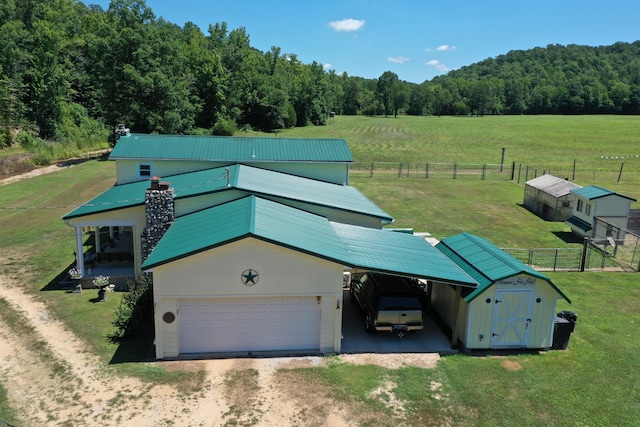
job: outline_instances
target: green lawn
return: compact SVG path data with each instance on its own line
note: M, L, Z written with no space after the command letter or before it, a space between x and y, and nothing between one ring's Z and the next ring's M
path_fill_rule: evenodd
M371 391L390 378L397 384L395 395L405 401L409 425L571 425L610 426L638 425L640 406L640 359L637 355L637 338L640 334L640 281L637 273L549 273L550 278L574 301L571 305L560 301L558 310L570 309L579 315L568 351L509 355L460 355L444 357L436 370L408 368L395 370L330 363L330 369L296 369L301 381L314 379L330 386L337 397L377 412L387 411L369 397ZM108 338L120 294L112 294L106 304L91 304L89 293L71 294L54 288L58 278L73 262L74 240L73 231L59 217L113 184L115 168L112 162L88 161L63 171L0 187L0 256L3 273L21 281L27 290L43 298L54 312L117 374L132 374L151 381L180 383L189 373L166 372L160 364L138 363L149 355L148 348L113 344ZM495 162L501 147L506 145L508 154L525 162L552 163L555 155L566 153L570 158L580 151L594 150L598 147L640 149L640 129L638 117L538 117L432 118L401 117L397 119L337 117L333 125L290 130L279 135L295 137L345 137L358 160L378 160L378 156L394 161L440 155L437 160ZM483 237L502 247L560 247L567 244L553 233L568 230L563 224L544 222L521 207L524 185L506 181L495 181L354 176L351 183L396 218L395 227L409 227L442 238L465 230ZM0 386L0 414L10 420L15 417ZM622 183L614 189L640 199L638 187ZM438 399L428 385L433 381L439 382ZM639 179L640 173L629 173L629 180ZM555 147L566 139L568 149Z

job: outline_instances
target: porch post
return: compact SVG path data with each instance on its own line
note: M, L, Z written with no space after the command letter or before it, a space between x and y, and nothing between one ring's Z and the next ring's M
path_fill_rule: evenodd
M94 230L94 238L95 242L96 254L100 252L101 252L101 244L100 231L100 227L98 226L96 226Z
M85 274L84 262L83 243L83 235L81 226L75 226L76 248L76 266L80 271L82 276L86 275Z
M456 349L458 338L458 318L460 302L461 297L462 287L456 284L455 289L455 294L453 312L453 320L451 342L451 347Z
M114 234L114 228L113 226L109 226L109 237L113 240L115 235Z

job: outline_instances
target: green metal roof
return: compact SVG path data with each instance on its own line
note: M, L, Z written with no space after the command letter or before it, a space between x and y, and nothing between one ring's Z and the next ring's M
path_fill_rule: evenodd
M240 162L270 162L274 161L299 162L326 162L353 163L353 157L344 139L310 139L235 137L209 136L132 134L120 138L109 156L110 159L196 160L205 161L220 161L233 163Z
M637 200L627 196L623 195L610 190L605 189L601 187L593 185L588 186L572 190L570 191L577 195L585 198L589 200L592 200L612 195L616 195L623 198L631 200L635 202Z
M61 219L68 220L89 215L127 208L139 205L144 205L145 199L145 191L150 185L149 181L145 181L122 185L116 185L106 190L102 193L80 206L66 214Z
M566 300L570 301L552 282L548 277L523 263L486 240L468 233L462 233L444 239L435 246L441 252L468 274L476 280L479 285L475 290L465 297L465 301L470 302L476 297L496 282L520 274L527 274L546 281Z
M592 225L581 219L574 216L568 218L565 222L573 225L585 232L592 230Z
M346 257L346 252L329 223L324 217L316 215L253 196L249 196L231 202L178 218L165 234L142 266L145 270L250 236L327 258L338 259Z
M378 218L382 221L391 222L393 218L353 187L329 183L238 164L229 166L171 176L162 178L163 181L168 181L174 190L174 196L176 200L233 189L240 190L249 193L307 203ZM88 202L63 216L65 220L144 204L145 191L149 186L149 180L114 186Z
M461 269L421 237L408 233L368 228L332 222L332 225L338 236L348 248L349 258L346 264L352 267L386 273L420 278L424 278L473 287L477 286L476 282Z
M142 269L149 269L248 237L252 237L348 266L414 277L422 277L475 287L475 282L434 248L419 237L406 234L330 222L326 218L254 196L244 198L178 218L163 237L143 265ZM217 227L210 227L213 222Z

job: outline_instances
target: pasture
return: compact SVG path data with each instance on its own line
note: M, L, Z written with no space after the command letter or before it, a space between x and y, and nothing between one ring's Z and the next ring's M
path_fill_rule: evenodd
M558 310L574 310L579 316L568 350L537 353L456 355L443 358L436 369L401 368L389 369L329 363L329 368L296 369L288 372L307 384L317 384L337 401L352 403L371 413L371 424L376 424L375 413L393 421L393 411L371 398L371 392L390 379L397 385L394 394L403 404L406 425L593 425L637 425L640 408L640 360L637 356L637 338L640 334L640 282L637 273L602 273L548 273L552 280L572 299L573 304L559 303ZM612 183L597 183L640 200L640 160L627 160L621 183L616 183L618 165L599 157L640 154L640 118L612 116L519 116L515 117L401 117L397 118L337 117L328 126L300 128L278 134L289 137L334 137L347 139L357 162L422 162L499 163L503 146L506 150L508 162L520 162L554 170L572 169L574 160L601 174L614 174ZM26 290L45 300L53 313L80 337L114 375L135 375L151 383L178 383L185 378L164 370L161 364L144 363L144 348L129 350L129 360L117 360L124 347L108 340L117 296L108 304L93 304L88 311L80 300L51 287L73 262L74 234L59 218L68 211L114 183L114 163L93 160L56 173L0 187L0 256L3 274L20 281ZM557 236L567 229L563 224L545 222L521 207L524 185L507 180L399 178L393 176L354 174L351 183L396 218L395 226L430 232L436 237L445 237L466 230L504 247L555 247L567 244ZM0 414L12 414L4 396L0 386ZM2 328L12 309L5 305ZM437 394L428 388L434 382L441 384ZM578 184L592 184L586 175Z

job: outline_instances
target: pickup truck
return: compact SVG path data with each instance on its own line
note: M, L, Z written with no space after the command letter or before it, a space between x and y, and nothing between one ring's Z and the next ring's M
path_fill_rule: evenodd
M364 324L366 332L371 333L378 331L384 331L396 333L400 337L405 336L408 332L420 330L424 328L423 312L424 308L422 302L426 296L423 291L410 279L376 273L365 273L357 280L352 280L349 293L349 298L351 303L359 306L365 317Z

